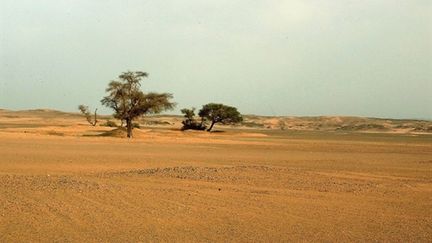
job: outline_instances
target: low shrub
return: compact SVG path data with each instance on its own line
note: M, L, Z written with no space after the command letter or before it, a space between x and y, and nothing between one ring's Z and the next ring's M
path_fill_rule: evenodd
M118 127L118 126L114 121L108 120L104 123L100 125L102 126L111 127Z

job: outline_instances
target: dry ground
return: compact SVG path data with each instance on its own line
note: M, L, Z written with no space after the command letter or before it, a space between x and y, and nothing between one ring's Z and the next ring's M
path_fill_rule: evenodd
M180 241L365 241L432 242L432 136L407 134L367 134L344 132L303 132L270 130L228 129L223 133L181 132L168 127L148 127L136 131L136 140L97 136L112 128L88 126L75 116L63 115L56 119L45 114L11 114L0 116L0 242L115 242Z

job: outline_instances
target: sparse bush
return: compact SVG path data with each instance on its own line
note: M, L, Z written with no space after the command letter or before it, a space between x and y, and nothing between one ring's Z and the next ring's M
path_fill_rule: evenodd
M108 120L104 123L100 125L102 126L111 127L118 127L118 126L114 121Z
M201 122L196 121L194 117L195 117L195 108L189 109L185 109L187 108L183 109L180 111L184 114L185 120L181 121L183 125L182 130L190 130L188 129L195 130L204 130L206 129L206 125L204 123L204 119L201 119Z
M92 125L92 126L96 126L97 122L98 122L97 117L97 109L95 109L94 114L94 118L92 121L92 116L89 110L89 107L84 105L79 105L78 108L85 117L88 123Z
M151 120L149 121L144 121L142 122L146 125L164 125L162 126L173 125L170 122L166 121Z
M281 119L280 121L279 119L278 125L281 130L285 130L286 129L286 125L285 121Z
M137 128L140 129L141 127L139 123L133 123L133 128Z

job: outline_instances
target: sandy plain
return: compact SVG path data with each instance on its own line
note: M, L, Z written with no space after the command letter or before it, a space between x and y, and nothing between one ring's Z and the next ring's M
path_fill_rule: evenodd
M351 241L432 242L432 135L428 134L337 131L308 131L237 127L210 134L203 132L180 132L176 123L166 126L145 126L135 130L135 139L130 139L102 135L114 128L87 125L82 117L72 114L41 110L24 112L0 111L0 242L92 242L205 241L242 242L322 241L341 242Z

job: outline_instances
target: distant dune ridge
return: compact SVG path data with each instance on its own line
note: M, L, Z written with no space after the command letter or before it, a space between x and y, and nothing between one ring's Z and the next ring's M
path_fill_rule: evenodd
M281 121L285 123L285 129L298 130L310 130L333 131L349 131L372 132L399 132L403 133L418 132L423 132L432 133L432 122L424 120L389 119L375 118L340 116L328 116L306 117L273 117L251 116L246 116L244 125L252 127L258 127L274 129L280 128L280 123Z
M276 117L253 115L244 115L244 122L235 126L236 128L253 129L276 129L289 130L312 131L370 132L395 133L432 133L432 121L422 120L370 118L362 117L340 116L297 117L291 116ZM74 122L85 124L85 121L80 113L71 113L48 109L40 109L15 111L0 109L0 128L15 127L34 127L50 125L70 125ZM154 116L147 116L135 122L145 126L181 127L182 116L170 115L156 115ZM100 124L102 125L108 120L115 120L109 115L101 115L97 118L101 120ZM120 136L121 131L111 132L114 137ZM105 136L110 135L106 132Z

